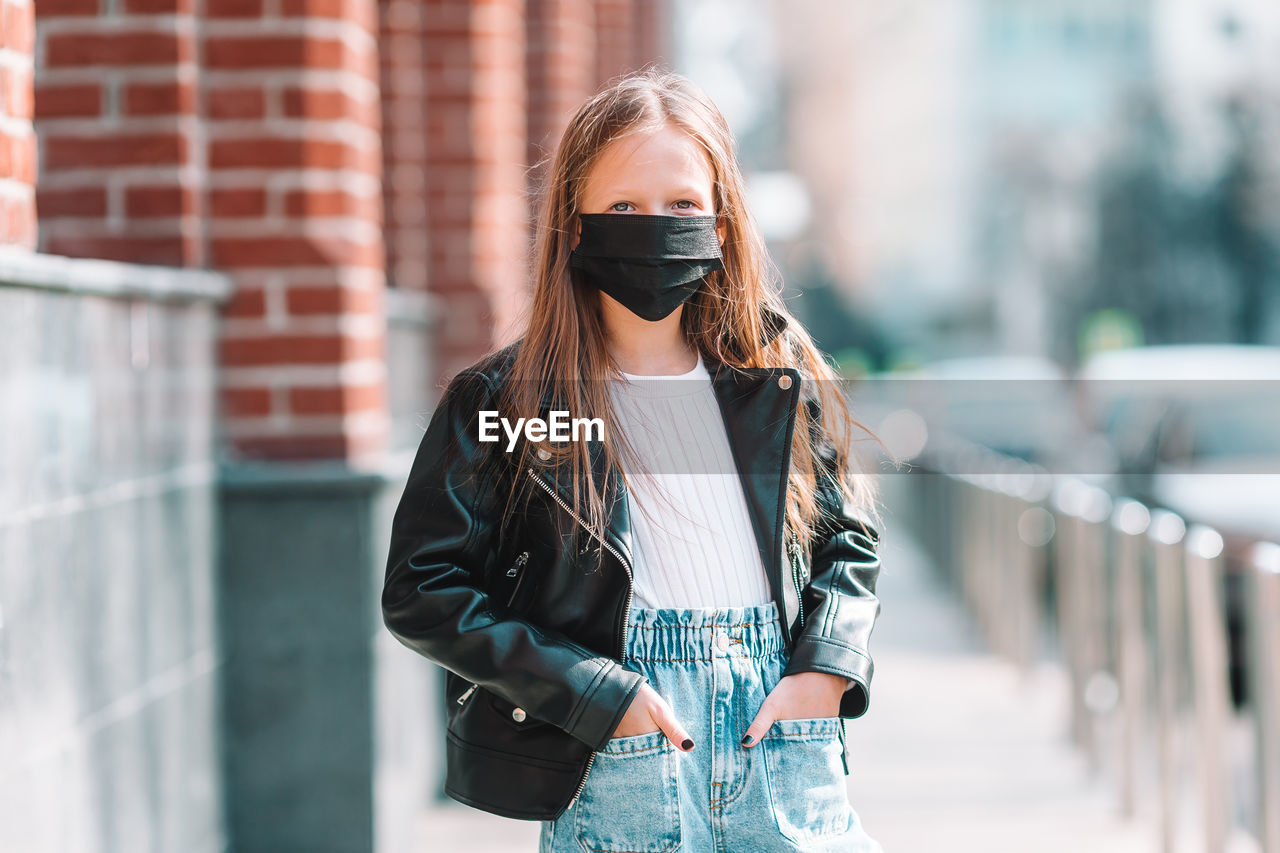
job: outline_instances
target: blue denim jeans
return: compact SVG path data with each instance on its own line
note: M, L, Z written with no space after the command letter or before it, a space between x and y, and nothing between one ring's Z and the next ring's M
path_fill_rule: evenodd
M882 846L865 832L847 797L841 720L837 717L777 720L759 744L747 749L740 740L769 691L778 683L788 661L774 603L752 607L708 609L636 609L631 612L625 666L645 675L653 687L669 702L695 742L692 752L676 750L661 732L612 739L596 756L578 800L555 822L543 822L539 853L770 853L775 850L814 853L884 853Z

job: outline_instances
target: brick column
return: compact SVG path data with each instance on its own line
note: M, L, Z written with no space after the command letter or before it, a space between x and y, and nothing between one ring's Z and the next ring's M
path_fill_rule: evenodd
M630 71L643 64L638 54L636 41L637 17L636 0L597 0L596 5L596 74L601 87L617 75Z
M32 0L0 0L0 44L5 48L0 57L0 114L4 117L0 130L0 222L0 243L35 249L37 241L35 187L37 159L33 119L33 82L34 12Z
M590 0L528 0L527 46L528 101L527 108L528 162L532 166L551 156L566 123L582 102L594 92L596 84L595 40L596 36L594 5ZM530 189L536 191L541 187L542 172L530 170Z
M427 72L428 209L431 288L449 315L440 328L435 360L445 378L511 338L516 317L527 303L531 280L528 257L528 208L525 195L526 128L525 123L525 25L523 0L478 0L469 4L450 0L425 0Z
M411 817L378 793L383 738L398 742L398 732L381 732L377 685L385 643L369 644L378 631L375 602L387 527L380 510L387 481L372 469L385 463L388 426L379 43L379 9L376 0L201 0L202 103L209 172L208 248L212 262L238 284L221 326L223 423L231 459L333 460L335 465L225 464L222 477L220 517L220 631L223 641L224 788L232 850L335 850L371 853L380 849L378 827L402 825Z
M426 291L428 278L426 175L427 167L425 49L423 38L424 8L420 0L389 0L379 4L381 13L379 42L381 63L384 226L388 284L405 290Z
M224 422L233 456L245 458L362 460L374 458L384 445L386 428L383 293L385 282L382 218L378 20L376 0L317 2L310 0L205 0L200 32L204 80L202 108L206 128L209 178L208 247L213 266L233 274L238 289L224 316L222 346Z
M172 0L41 0L36 5L40 66L35 94L39 143L39 182L40 250L50 253L175 266L203 266L198 230L200 174L194 99L196 74L195 23L190 4ZM26 4L5 3L6 10Z

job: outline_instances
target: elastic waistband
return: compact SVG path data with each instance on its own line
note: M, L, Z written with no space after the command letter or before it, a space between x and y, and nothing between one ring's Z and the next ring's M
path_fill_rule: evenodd
M703 661L734 656L745 657L764 657L782 652L785 647L776 605L770 602L747 607L659 609L637 608L631 610L628 627L627 655L629 659L657 662L680 662Z

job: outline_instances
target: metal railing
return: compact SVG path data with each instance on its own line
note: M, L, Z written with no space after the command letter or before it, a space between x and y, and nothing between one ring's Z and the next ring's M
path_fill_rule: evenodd
M1031 465L973 447L949 447L913 461L919 539L968 608L990 649L1021 667L1030 667L1039 656L1042 637L1047 633L1061 657L1070 687L1070 734L1094 772L1111 776L1122 815L1157 820L1161 851L1190 850L1225 853L1233 839L1263 853L1280 853L1280 544L1257 542L1247 559L1229 565L1222 536L1212 527ZM1243 572L1244 701L1233 704L1225 583L1229 572ZM1192 809L1201 833L1194 840L1186 837L1187 809Z

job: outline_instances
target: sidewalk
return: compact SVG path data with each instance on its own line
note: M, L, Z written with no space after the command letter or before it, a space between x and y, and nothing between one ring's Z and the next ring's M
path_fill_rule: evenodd
M1090 780L1083 757L1072 746L1067 735L1064 673L1052 661L1041 664L1024 683L1014 668L984 651L960 606L937 584L920 551L898 531L907 525L890 517L895 529L882 546L883 568L878 587L883 609L871 642L876 664L869 712L849 725L850 797L867 831L891 853L1051 853L1086 850L1090 853L1137 853L1158 849L1154 821L1124 822L1115 816L1115 800L1105 780ZM539 824L497 818L461 806L443 805L422 816L422 852L514 853L536 851Z

